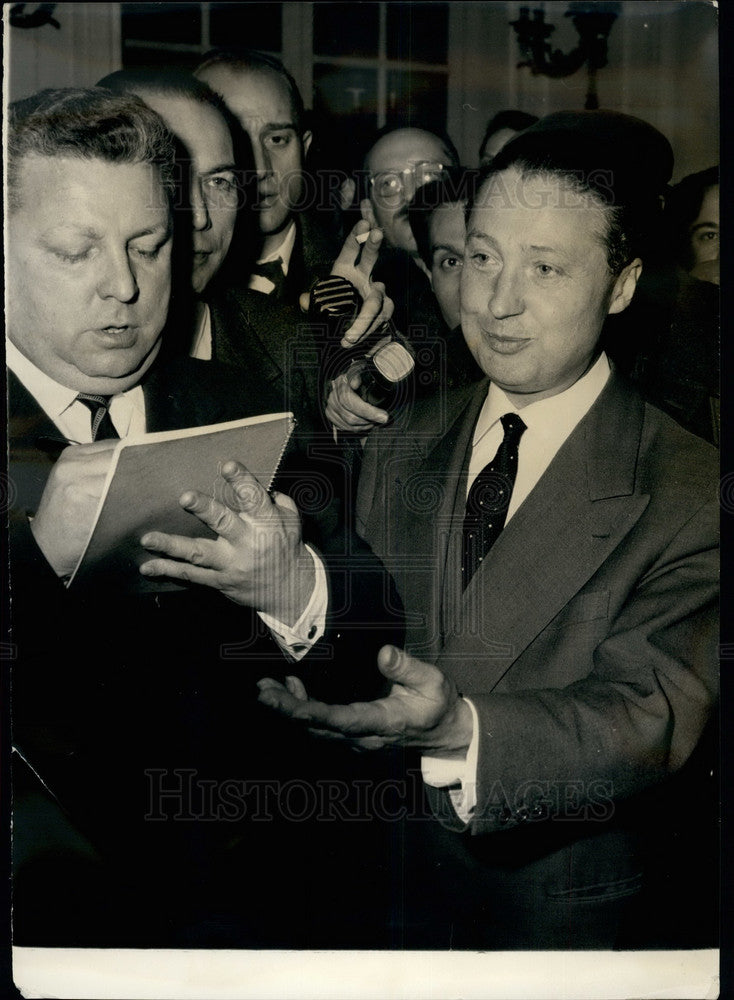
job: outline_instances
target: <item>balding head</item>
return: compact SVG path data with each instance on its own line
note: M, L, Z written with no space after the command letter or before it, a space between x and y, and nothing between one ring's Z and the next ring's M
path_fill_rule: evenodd
M369 196L377 223L383 229L387 245L398 247L412 254L417 254L417 247L407 218L407 206L418 188L432 180L440 179L445 169L458 166L458 156L450 141L421 128L400 128L386 133L379 138L366 155L364 164L369 183Z

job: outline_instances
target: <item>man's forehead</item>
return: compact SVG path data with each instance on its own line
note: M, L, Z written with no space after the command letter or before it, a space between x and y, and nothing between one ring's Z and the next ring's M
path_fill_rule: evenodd
M265 68L258 68L238 70L229 66L215 65L202 72L202 79L214 90L219 93L232 112L245 124L260 126L270 124L294 124L291 97L286 81L275 72Z
M141 92L141 97L162 118L169 129L185 147L192 159L206 166L224 161L233 163L234 157L231 134L225 118L216 107L186 95L156 91Z
M579 189L573 175L550 173L539 171L521 171L518 167L511 166L501 171L491 174L482 185L474 200L471 214L472 218L479 212L487 210L498 212L505 210L526 210L529 217L539 216L542 210L556 209L578 214L580 210L604 210L601 201L593 192Z
M134 213L135 225L151 227L168 225L170 208L157 167L145 162L132 163L109 161L99 157L65 156L44 156L33 153L23 157L17 164L17 212L24 215L24 225L62 225L74 222L84 227L86 218Z
M425 161L438 161L443 162L449 159L449 153L441 139L429 133L418 130L399 130L381 138L367 155L367 167L372 171L399 170Z

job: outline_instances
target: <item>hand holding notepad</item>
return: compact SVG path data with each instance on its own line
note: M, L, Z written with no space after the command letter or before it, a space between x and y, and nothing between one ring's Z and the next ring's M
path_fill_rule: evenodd
M54 526L64 542L67 536L74 535L64 552L64 558L81 547L75 537L89 536L76 566L67 567L46 555L60 576L72 571L68 586L104 586L113 591L172 587L171 582L146 580L139 572L139 566L149 558L139 541L149 530L179 536L216 538L216 533L180 505L179 498L188 490L222 498L226 483L220 474L225 462L236 460L248 469L265 490L269 488L295 422L291 414L272 414L204 427L143 435L118 441L109 460L110 443L70 447L64 452L49 481L34 524L34 534L44 553L58 551L58 538L53 540ZM100 495L98 464L107 471ZM92 517L90 505L96 503L96 513ZM69 511L72 500L76 511Z
M155 556L141 565L140 570L145 577L163 576L169 579L203 585L219 591L235 602L268 614L288 626L295 624L308 602L314 586L315 574L313 560L302 542L300 516L291 498L279 493L270 494L240 463L232 461L222 465L221 476L225 486L222 499L207 493L188 491L180 498L181 506L214 532L215 539L185 537L150 531L141 538L143 546Z

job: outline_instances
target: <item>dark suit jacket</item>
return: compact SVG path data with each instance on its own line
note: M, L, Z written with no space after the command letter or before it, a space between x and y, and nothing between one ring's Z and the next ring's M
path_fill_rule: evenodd
M294 797L291 817L278 796L285 783L309 789L316 776L344 790L346 753L337 760L256 702L256 681L265 675L281 678L293 670L256 615L203 588L136 596L65 589L38 551L28 524L53 463L36 443L40 435L60 436L24 388L10 376L10 475L16 491L10 539L11 636L16 654L13 670L13 736L20 755L16 777L16 943L88 945L292 945L309 940L319 923L318 895L294 891L287 859L297 849L312 875L330 872L331 857L321 855L323 824ZM369 698L382 688L374 663L381 636L349 626L350 604L363 605L367 617L382 594L381 572L368 552L361 558L362 573L350 579L344 567L350 550L343 541L329 556L332 620L324 639L297 669L315 695L345 701L358 692ZM227 374L212 363L181 359L167 368L156 367L144 384L148 429L160 431L277 410L277 402L242 372ZM254 909L236 886L258 877L244 874L254 857L262 872L281 872ZM53 903L71 891L72 899L62 919ZM337 925L324 906L323 933ZM199 783L209 780L214 798L207 800ZM284 915L281 892L294 897ZM224 907L231 920L216 918L217 906ZM270 805L261 796L270 782ZM77 871L81 851L85 875Z
M607 947L614 943L620 902L643 885L640 829L654 830L653 849L661 853L678 828L671 802L682 791L676 783L692 762L716 700L717 472L714 450L641 399L636 391L613 375L599 399L573 432L499 538L464 593L460 584L460 545L471 437L488 385L448 395L442 407L418 407L408 427L374 433L367 444L358 502L358 529L392 571L406 609L408 650L442 668L474 703L480 720L477 805L467 833L461 833L444 791L434 794L432 804L442 819L423 858L433 857L434 875L447 874L446 899L431 914L447 928L443 940L475 947ZM680 857L666 872L668 883L679 884ZM695 921L712 917L711 898Z
M340 248L335 239L304 212L297 219L296 238L283 288L268 295L247 288L247 279L239 283L214 284L206 298L211 309L213 358L236 368L254 370L282 401L281 409L293 411L297 418L310 429L322 427L319 379L320 364L318 331L314 334L299 304L300 294L309 291L315 281L328 275Z

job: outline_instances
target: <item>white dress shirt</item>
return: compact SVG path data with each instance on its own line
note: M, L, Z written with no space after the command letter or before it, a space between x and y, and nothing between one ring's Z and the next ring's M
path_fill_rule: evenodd
M92 415L88 407L76 399L77 391L61 385L43 372L21 352L10 340L6 339L6 364L59 430L60 434L72 444L92 443ZM328 589L326 573L321 559L310 547L306 546L313 560L316 574L314 587L308 605L297 622L290 627L263 613L259 614L283 652L293 660L300 660L324 634L328 599ZM120 437L144 434L146 430L145 404L142 387L139 385L112 397L109 408L110 417Z
M507 523L540 479L561 447L604 389L610 374L610 367L606 355L602 353L590 370L569 388L558 394L518 408L497 385L491 383L474 431L467 483L467 495L476 476L495 456L504 435L500 418L507 413L519 414L527 427L519 442L517 472L506 519ZM424 782L435 787L462 785L449 791L454 808L461 819L468 823L476 803L476 776L478 757L478 717L473 703L466 697L473 714L473 735L465 760L423 756L422 771Z
M212 341L211 318L209 306L205 302L199 300L196 321L196 327L190 352L190 356L201 360L212 360ZM281 244L269 254L256 263L261 264L269 263L280 258L284 277L288 274L289 265L296 239L296 224L293 220L289 227L285 230ZM250 275L248 283L249 288L269 295L276 287L270 280L261 275Z
M270 263L280 258L283 275L287 276L290 262L296 239L296 223L293 219L284 233L280 244L266 256L256 262L260 265ZM248 288L270 295L276 286L270 280L261 275L254 274L249 277Z

